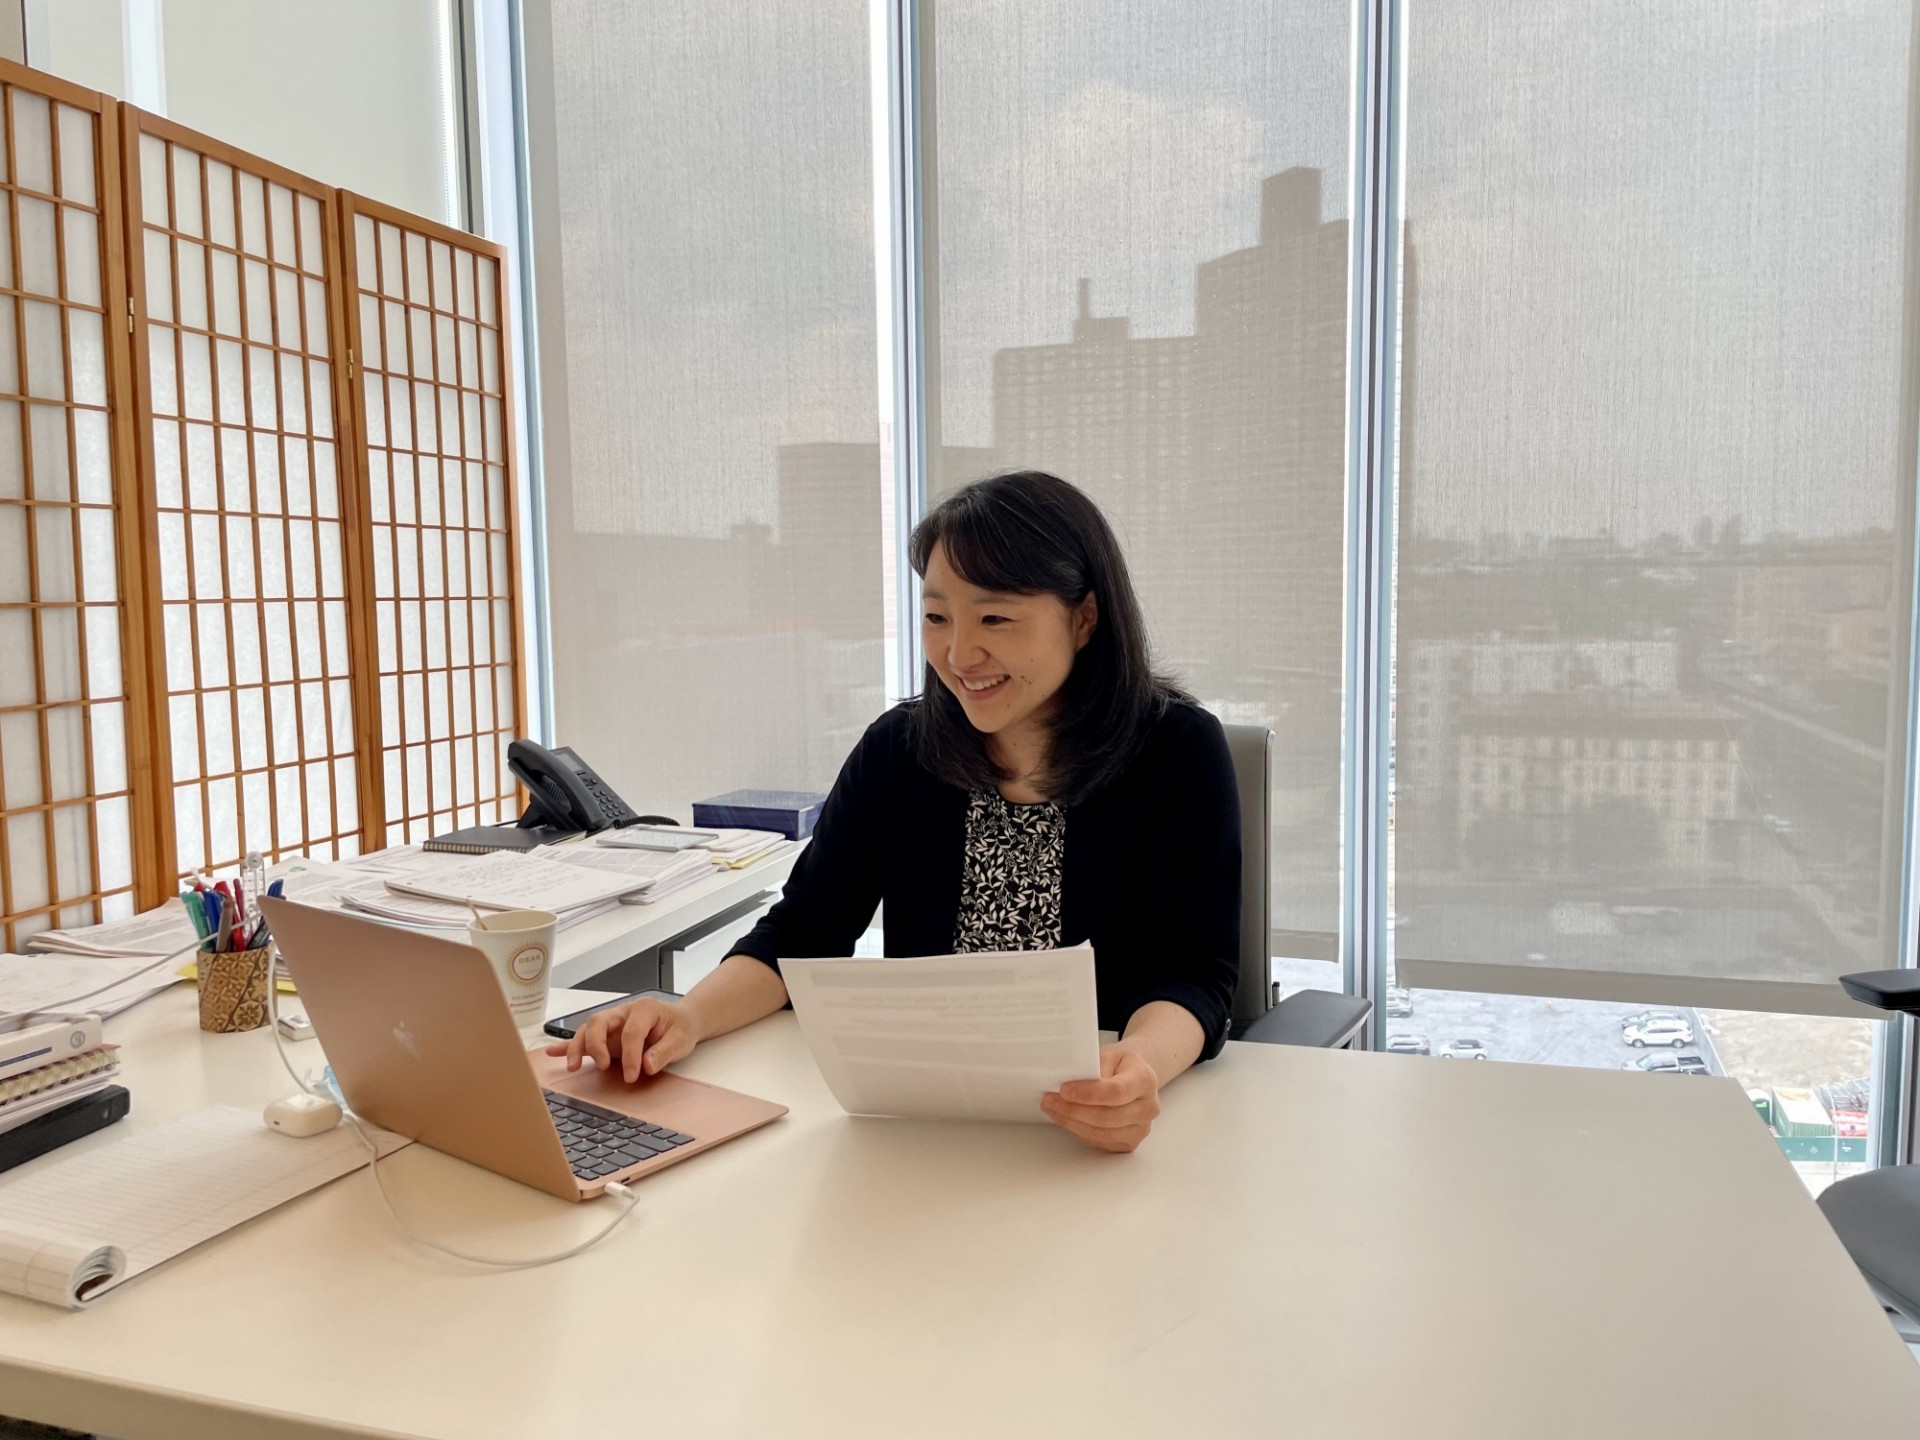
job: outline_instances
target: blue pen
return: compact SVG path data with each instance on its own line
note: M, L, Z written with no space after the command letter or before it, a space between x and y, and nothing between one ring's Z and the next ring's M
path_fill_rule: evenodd
M208 890L199 893L198 897L202 905L203 918L207 928L207 933L217 939L219 928L221 898L216 891Z

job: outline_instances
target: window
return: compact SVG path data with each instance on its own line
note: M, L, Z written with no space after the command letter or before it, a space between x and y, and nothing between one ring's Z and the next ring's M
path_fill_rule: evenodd
M975 0L944 0L934 11L938 288L927 300L940 361L932 497L998 467L1050 469L1091 493L1117 527L1162 662L1224 720L1274 729L1273 921L1293 953L1331 960L1338 926L1342 572L1344 551L1350 9L1346 4L1178 6L1100 15L1060 0L1008 8ZM1060 366L1062 390L1038 411L1017 403L1026 376Z
M1659 1002L1688 1019L1705 1066L1760 1091L1866 1081L1870 1026L1834 996L1839 971L1895 963L1906 673L1892 621L1912 586L1896 555L1902 231L1910 8L1709 3L1655 16L1501 0L1468 9L1406 7L1396 520L1390 909L1397 932L1388 972L1492 1038L1494 1058L1618 1065L1620 1015ZM1344 609L1346 542L1353 23L1365 6L1190 5L1106 17L1054 0L1013 8L968 0L918 8L923 110L877 138L863 104L858 17L797 17L767 3L634 9L600 0L553 13L556 111L532 130L555 156L559 201L543 244L563 277L540 347L565 403L549 407L556 688L562 732L650 798L830 770L880 704L881 638L903 577L869 399L872 317L862 145L904 137L921 163L924 289L911 316L925 342L927 497L1001 467L1051 468L1090 491L1116 523L1162 659L1222 718L1275 730L1272 897L1282 980L1320 984L1341 940L1341 847L1370 821L1341 812ZM743 665L779 699L746 716L713 701ZM697 728L646 705L670 674L700 707ZM798 498L833 494L833 520L810 530Z
M1761 983L1782 1011L1845 1009L1834 976L1897 963L1886 805L1900 785L1888 756L1904 748L1905 663L1883 623L1806 624L1806 616L1884 616L1890 597L1910 594L1891 536L1904 476L1899 462L1901 186L1905 157L1909 7L1807 7L1783 0L1630 16L1552 0L1545 6L1412 10L1408 55L1399 624L1405 676L1431 646L1491 649L1518 677L1586 671L1590 683L1517 683L1501 694L1471 690L1452 724L1500 709L1612 747L1621 769L1616 796L1525 863L1545 876L1531 889L1487 889L1507 862L1485 847L1463 848L1445 776L1427 787L1411 765L1396 810L1396 908L1423 919L1422 982L1470 984L1473 965L1512 966L1541 951L1559 993L1595 994L1576 971L1633 974L1676 966L1689 994L1710 1002L1714 977ZM1678 903L1691 957L1656 961L1623 937L1570 948L1547 943L1555 896L1585 887L1627 904L1658 890ZM1747 841L1725 860L1707 861L1660 817L1675 786L1665 759L1693 743L1707 761L1737 750L1734 813ZM1515 936L1499 955L1468 939L1493 927ZM1745 95L1768 103L1726 124Z
M684 811L694 799L742 786L823 790L885 699L868 17L865 6L796 6L765 0L633 5L614 0L551 7L552 109L528 116L536 156L551 158L555 206L535 212L535 251L560 282L540 295L555 738L576 748L637 810Z
M1892 536L1912 462L1899 460L1902 274L1911 7L1712 3L1645 13L1552 1L1409 11L1398 610L1402 676L1417 676L1424 649L1466 646L1580 656L1581 682L1470 692L1452 724L1504 705L1556 721L1619 762L1617 782L1550 836L1476 827L1470 846L1448 777L1408 765L1394 810L1395 908L1411 920L1393 967L1399 984L1561 996L1552 1005L1509 995L1492 1007L1534 1028L1501 1043L1516 1058L1540 1058L1575 1018L1596 1033L1617 996L1685 1003L1712 1065L1761 1093L1866 1076L1872 1029L1833 983L1839 973L1901 964L1896 947L1906 654L1891 647L1887 609L1912 593ZM1675 799L1715 775L1709 821ZM1831 1166L1862 1159L1865 1140L1850 1136L1823 1155ZM1610 1052L1566 1041L1560 1058L1602 1064Z

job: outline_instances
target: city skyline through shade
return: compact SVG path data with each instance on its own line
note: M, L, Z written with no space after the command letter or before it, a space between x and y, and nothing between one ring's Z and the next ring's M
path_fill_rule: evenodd
M1884 177L1905 169L1903 119L1907 14L1838 4L1810 28L1789 8L1731 8L1594 39L1613 8L1505 6L1486 17L1412 16L1409 50L1396 833L1401 899L1453 885L1555 887L1579 875L1594 893L1488 919L1503 955L1666 964L1615 909L1706 924L1701 969L1737 973L1759 951L1714 919L1785 894L1769 967L1814 982L1824 956L1878 954L1886 942L1880 795L1887 782L1891 650L1898 214ZM1331 956L1337 927L1340 608L1345 459L1346 229L1345 29L1242 15L1166 54L1050 30L1045 17L985 4L938 7L935 283L928 300L938 358L932 494L1004 465L1051 467L1095 494L1122 530L1161 655L1222 715L1276 729L1274 903L1282 953ZM856 421L786 409L755 367L821 360L839 406L853 291L833 318L758 285L755 301L794 338L762 348L723 285L701 287L685 313L649 300L648 332L699 335L692 365L658 392L626 386L625 442L592 455L597 488L578 525L642 563L588 608L604 615L635 593L668 600L622 622L638 652L723 654L793 656L828 641L825 682L792 680L791 736L759 768L821 785L879 705L878 586L822 584L843 558L879 571L879 448ZM709 443L687 399L720 382L762 396L750 434L727 437L698 510L646 501L659 476ZM785 184L777 191L829 248L801 260L803 277L860 228ZM670 600L721 575L726 594L689 612ZM1416 919L1400 942L1440 957L1449 945ZM1600 91L1573 84L1579 66L1613 77ZM1332 164L1271 163L1318 145ZM1548 805L1525 837L1506 815ZM1813 96L1858 98L1844 122ZM710 216L732 225L751 185ZM1758 106L1752 136L1723 119ZM846 168L830 193L852 204Z
M1839 1014L1838 973L1896 964L1898 819L1907 681L1896 616L1912 583L1892 537L1901 505L1902 292L1912 13L1908 5L1708 3L1672 11L1495 2L1468 12L1413 11L1407 62L1406 224L1414 236L1404 312L1396 662L1395 957L1402 984Z

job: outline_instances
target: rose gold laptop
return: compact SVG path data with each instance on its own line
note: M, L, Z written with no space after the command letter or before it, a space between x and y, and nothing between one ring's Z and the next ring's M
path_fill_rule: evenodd
M481 952L463 943L271 897L262 901L269 924L347 1103L367 1121L566 1200L596 1197L610 1181L632 1182L780 1117L787 1107L667 1072L631 1085L588 1064L570 1075L562 1058L527 1051L490 964Z

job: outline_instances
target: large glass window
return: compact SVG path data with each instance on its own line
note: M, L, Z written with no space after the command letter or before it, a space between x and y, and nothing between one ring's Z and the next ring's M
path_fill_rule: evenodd
M1098 12L1055 0L1012 7L975 0L942 0L935 10L931 173L937 228L928 320L938 379L932 388L932 497L996 468L1049 469L1092 493L1119 530L1161 661L1224 719L1274 729L1273 913L1279 951L1330 960L1338 927L1339 785L1348 248L1350 12L1346 3L1170 5Z
M1893 609L1909 605L1910 581L1894 535L1911 524L1912 457L1899 458L1910 7L1741 3L1653 10L1530 1L1414 11L1409 44L1395 815L1400 968L1421 983L1686 999L1733 1008L1836 1010L1836 974L1892 965L1907 672Z
M1418 991L1388 1001L1388 1035L1483 1039L1499 1058L1657 1067L1683 1052L1744 1083L1812 1184L1862 1162L1872 1022L1848 1014L1836 975L1896 965L1911 560L1895 537L1912 532L1912 455L1900 456L1906 201L1911 7L1766 2L1645 8L1534 1L1410 11L1395 724L1395 972ZM1625 1020L1648 1001L1675 1017L1636 1057Z
M692 800L741 786L825 790L860 733L884 706L868 10L863 5L795 6L768 0L632 5L620 0L581 0L551 7L551 115L534 117L535 165L550 165L557 202L535 239L558 264L559 285L540 292L554 698L558 730L637 810L684 811Z
M1897 964L1914 515L1906 252L1912 6L1716 2L1678 9L1505 0L1472 7L1406 7L1400 327L1389 951L1382 1033L1401 1050L1734 1076L1803 1167L1860 1164L1875 1029L1832 983L1842 972ZM1005 467L1049 468L1089 490L1116 523L1138 582L1160 661L1222 717L1275 730L1271 849L1276 975L1286 984L1339 984L1341 773L1355 9L1347 3L1087 6L945 0L920 7L922 102L906 136L922 163L927 497ZM555 675L562 735L664 806L723 785L803 778L819 785L883 703L883 619L896 573L873 409L873 284L869 27L887 8L578 4L552 6L553 143L562 283L542 296L547 402Z

